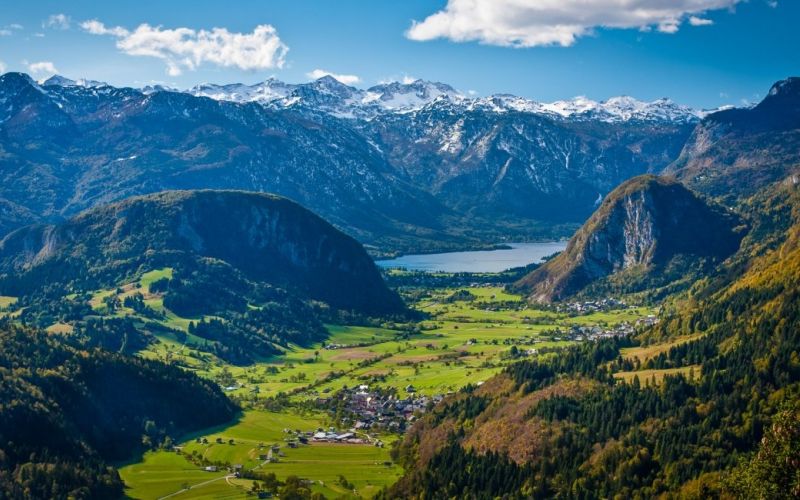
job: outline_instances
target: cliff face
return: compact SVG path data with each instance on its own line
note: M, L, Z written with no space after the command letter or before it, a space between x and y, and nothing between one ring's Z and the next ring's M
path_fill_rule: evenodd
M538 301L560 300L576 293L595 281L631 270L655 273L681 255L689 261L702 258L721 259L733 253L738 247L740 237L733 230L739 223L739 218L719 207L709 205L676 182L652 176L643 176L628 181L609 194L600 207L571 240L564 252L518 282L516 288L530 294L532 299Z
M26 274L36 283L35 275L44 275L60 266L66 275L101 274L111 267L134 270L154 262L167 265L187 259L212 259L223 261L252 281L268 283L296 290L309 297L327 302L333 306L370 312L387 312L402 309L400 299L387 288L374 264L359 243L307 210L286 199L270 195L231 191L178 191L133 198L122 202L93 209L55 226L34 226L15 231L0 243L0 273Z

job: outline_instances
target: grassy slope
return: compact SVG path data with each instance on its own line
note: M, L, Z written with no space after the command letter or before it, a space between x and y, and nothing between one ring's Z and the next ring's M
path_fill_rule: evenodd
M371 496L384 486L396 481L402 471L397 465L383 465L390 461L388 449L365 445L311 444L294 449L282 448L285 455L278 463L262 464L258 459L260 445L282 444L286 436L283 432L283 428L313 430L323 425L323 417L319 415L302 415L249 410L242 419L232 426L212 429L199 433L182 443L184 454L196 452L209 460L241 464L246 468L258 468L267 472L274 472L280 480L292 475L316 481L312 489L331 497L349 494L337 482L340 475L344 475L362 496ZM128 487L127 496L144 499L155 498L179 491L187 486L193 486L192 491L180 496L195 498L210 497L244 498L252 482L245 480L227 481L225 472L205 472L181 455L170 451L157 451L146 454L141 462L120 467L120 474ZM196 443L194 437L208 438L209 444ZM223 444L216 444L216 437L223 438ZM234 439L235 445L228 444L228 439Z
M515 341L538 348L567 346L569 342L552 340L548 332L557 327L607 325L630 322L655 312L652 308L635 308L577 316L521 307L510 309L502 307L507 303L521 304L522 296L507 293L501 287L480 287L468 289L478 298L471 302L445 302L455 289L434 290L431 297L415 306L432 317L421 323L424 331L406 340L399 339L397 330L385 328L327 325L331 334L326 343L353 346L332 350L324 349L322 342L306 348L294 346L282 355L271 357L249 366L230 366L212 355L190 349L168 333L158 334L158 341L141 353L144 357L178 363L206 377L215 378L226 368L241 386L231 394L248 397L256 387L261 395L274 395L279 392L308 391L313 383L315 393L330 392L375 376L389 376L384 384L402 390L408 385L414 385L422 395L453 391L464 385L488 379L507 363L501 356ZM172 274L170 268L148 272L136 281L120 287L121 293L113 289L97 290L90 304L99 315L108 314L101 298L116 294L121 300L135 293L144 293L146 304L167 316L160 323L167 327L186 332L190 321L200 319L179 317L164 307L160 296L149 294L149 283ZM138 317L134 311L121 306L114 315ZM329 381L324 381L332 372L346 372L345 376ZM362 368L357 364L380 357L388 357ZM187 341L201 344L203 340L189 335ZM53 325L56 330L63 330L65 325ZM461 354L456 363L452 357ZM359 348L354 344L369 344Z

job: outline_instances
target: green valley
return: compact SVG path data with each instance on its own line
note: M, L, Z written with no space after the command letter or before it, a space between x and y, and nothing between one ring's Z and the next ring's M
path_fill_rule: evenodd
M243 365L233 364L215 355L207 346L208 340L191 333L194 324L205 317L182 317L164 306L163 294L152 285L173 275L171 267L141 273L140 277L116 287L86 292L91 308L88 320L126 320L151 333L152 338L136 355L180 367L215 382L245 410L235 422L171 439L166 448L147 451L140 461L121 464L120 473L131 498L156 498L172 494L189 498L246 498L257 479L232 476L236 463L256 474L274 474L279 483L293 476L309 481L308 489L332 498L343 495L371 497L400 478L402 470L389 453L393 443L401 437L406 425L423 414L445 395L453 394L467 386L482 384L510 364L529 357L550 356L581 341L591 330L610 331L625 325L634 326L658 311L649 307L619 307L580 314L535 306L495 285L477 285L468 287L418 288L407 291L420 318L403 322L387 321L369 326L325 324L328 335L324 340L305 346L293 344L281 347L281 352ZM357 387L370 394L390 394L395 400L418 402L412 411L380 418L338 411L330 401L347 399ZM355 433L364 443L314 442L287 444L292 437L285 429L314 433L332 427L343 433L365 419L369 425ZM263 458L272 445L279 445L281 455L273 464ZM140 296L146 309L135 305L130 298ZM212 473L203 470L209 463L216 467ZM346 489L339 477L349 483ZM249 304L255 310L260 304Z

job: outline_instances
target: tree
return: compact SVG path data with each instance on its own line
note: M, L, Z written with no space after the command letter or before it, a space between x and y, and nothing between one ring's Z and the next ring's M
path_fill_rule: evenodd
M758 499L787 499L800 497L800 409L781 411L773 420L773 424L762 439L758 450L748 461L741 464L732 474L731 489L743 497Z

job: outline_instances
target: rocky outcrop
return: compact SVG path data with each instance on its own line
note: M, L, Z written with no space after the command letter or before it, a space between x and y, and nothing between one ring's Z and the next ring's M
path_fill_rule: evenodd
M656 272L680 256L688 260L704 258L721 259L733 253L738 247L741 237L734 229L740 222L738 217L718 206L709 204L675 181L653 176L641 176L626 182L611 193L589 220L570 241L565 251L518 282L516 288L527 293L536 301L560 300L577 293L595 281L634 269L641 272Z

